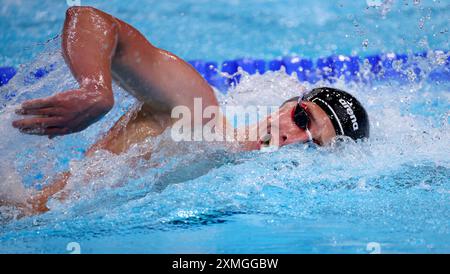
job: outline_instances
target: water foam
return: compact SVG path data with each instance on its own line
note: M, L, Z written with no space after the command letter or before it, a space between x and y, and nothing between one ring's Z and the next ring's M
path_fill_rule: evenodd
M18 177L29 188L47 184L57 172L69 169L73 175L66 190L71 192L66 203L54 198L49 204L52 211L41 216L13 222L3 228L4 237L18 237L9 227L32 231L37 223L41 234L50 237L58 231L66 237L93 237L137 231L212 223L232 214L262 214L270 219L276 216L310 219L338 216L342 220L369 225L382 223L402 227L407 231L424 230L439 236L448 235L448 204L450 165L449 156L449 118L450 100L447 86L441 83L422 82L369 84L364 82L350 83L338 79L332 86L346 90L355 95L367 109L371 123L371 139L364 143L351 143L324 148L313 148L299 144L286 147L272 153L229 153L227 148L217 144L175 143L170 140L168 131L156 138L150 138L121 155L113 155L102 150L89 159L82 158L82 152L113 124L134 102L120 88L115 87L117 105L114 110L98 123L82 133L51 140L41 137L23 135L11 128L10 122L16 118L13 109L23 100L47 95L76 86L58 52L53 52L61 65L46 78L35 83L23 84L24 70L11 83L2 89L2 93L14 88L19 94L12 102L5 102L0 115L0 145L2 149L2 178ZM222 105L277 105L314 87L329 83L303 84L282 72L270 72L263 75L243 75L240 83L225 96L219 98ZM143 161L139 157L153 148L151 161ZM11 181L19 193L25 191L15 179ZM1 195L13 193L2 185ZM434 226L425 226L431 218Z

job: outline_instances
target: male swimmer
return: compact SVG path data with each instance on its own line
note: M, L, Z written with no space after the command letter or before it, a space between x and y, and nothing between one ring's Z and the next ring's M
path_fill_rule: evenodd
M24 133L42 135L51 138L81 131L97 121L111 109L114 103L112 87L113 79L128 92L140 101L142 107L134 109L122 116L109 132L88 150L87 157L99 150L105 150L117 154L125 152L134 144L139 143L152 136L158 136L167 128L172 126L178 120L171 117L172 110L178 106L184 106L194 114L194 98L202 99L202 112L209 107L219 107L214 91L192 66L170 52L155 47L137 30L128 24L106 13L91 7L72 7L67 10L62 36L62 50L64 58L79 85L78 89L65 91L47 98L31 100L23 103L17 113L28 117L13 122L13 126ZM264 120L266 124L259 124L266 129L276 127L277 135L269 133L254 140L246 140L239 143L241 150L257 150L266 145L275 144L279 147L290 144L302 142L312 142L322 146L329 144L336 136L347 136L355 140L369 138L369 120L366 112L359 102L351 95L341 90L323 87L315 89L303 96L287 100L279 109ZM71 173L65 172L51 184L29 199L28 204L23 206L27 214L35 214L47 211L46 203L50 197L64 189ZM226 129L232 127L223 114L218 113L207 120L202 118L199 124L204 125L212 121L222 125ZM224 130L218 134L230 134Z

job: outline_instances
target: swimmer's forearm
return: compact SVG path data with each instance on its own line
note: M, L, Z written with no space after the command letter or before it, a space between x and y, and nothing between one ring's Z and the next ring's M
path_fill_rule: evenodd
M52 196L61 191L66 186L67 182L71 175L71 173L69 172L65 172L63 173L58 175L56 180L51 184L43 188L40 195L45 198L48 199Z
M31 214L42 213L48 211L47 204L48 200L53 196L64 189L67 184L67 182L71 175L70 172L65 172L59 175L58 175L55 181L49 185L44 187L41 191L31 197L28 201L31 206Z
M62 35L62 47L63 55L74 76L79 83L81 88L89 92L94 96L98 95L100 100L104 101L107 107L112 107L113 102L111 64L116 47L118 37L117 30L117 25L112 17L90 8L69 8L67 12L66 18Z
M68 9L62 36L62 49L65 60L79 84L79 88L62 92L46 98L30 100L23 103L17 113L26 116L22 119L14 121L12 125L23 133L48 136L50 138L82 131L97 121L112 109L114 102L112 90L112 78L111 67L112 59L115 52L118 38L117 27L113 17L92 8L74 7Z
M51 138L81 131L97 121L112 109L114 102L112 90L111 62L115 51L118 37L116 23L112 17L92 8L84 8L76 7L68 9L62 36L62 49L64 57L74 76L79 83L79 88L62 92L49 97L30 100L23 102L17 113L26 116L21 119L15 121L11 124L23 133L47 136Z

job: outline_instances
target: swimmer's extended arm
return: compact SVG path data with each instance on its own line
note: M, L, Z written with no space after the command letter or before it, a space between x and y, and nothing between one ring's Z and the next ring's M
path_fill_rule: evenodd
M114 103L111 85L112 77L124 88L147 106L154 115L169 115L173 107L183 104L193 110L193 98L198 97L202 98L202 108L217 104L217 100L212 89L202 77L188 64L171 53L155 47L137 30L124 22L96 9L88 7L72 7L67 12L62 38L62 46L64 57L81 88L60 93L51 97L24 102L18 112L24 115L41 115L41 117L28 118L14 122L13 126L26 133L53 136L62 135L80 131L84 129L99 119L111 109Z

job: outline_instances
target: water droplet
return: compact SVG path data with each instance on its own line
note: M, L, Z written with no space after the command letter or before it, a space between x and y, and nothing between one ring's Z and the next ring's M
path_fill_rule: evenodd
M362 46L365 48L367 48L369 44L369 40L367 39L366 39L362 42Z
M422 29L423 29L425 23L425 19L424 18L420 18L419 21L419 28Z

